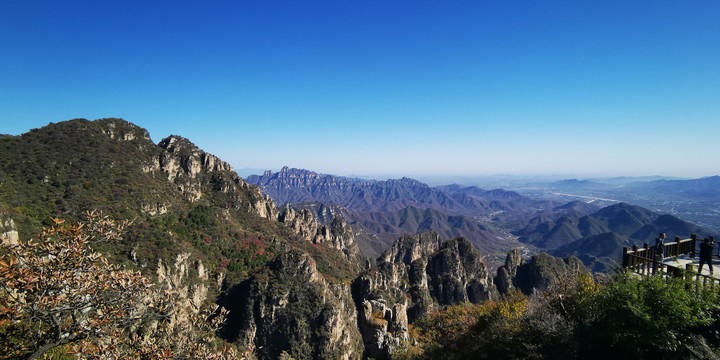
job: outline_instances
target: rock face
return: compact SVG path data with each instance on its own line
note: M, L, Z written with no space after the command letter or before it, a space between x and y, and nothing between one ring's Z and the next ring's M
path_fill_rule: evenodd
M493 277L484 264L479 253L468 240L461 238L446 241L439 251L429 259L426 269L431 296L441 305L447 305L465 302L478 303L488 300L494 300L498 298L498 294L494 284Z
M279 222L283 223L305 240L314 244L323 244L329 247L337 249L343 252L347 259L354 262L359 259L359 251L358 246L351 228L343 219L341 215L336 215L329 225L319 225L315 217L310 210L306 209L296 210L287 203L280 212L277 218Z
M442 241L438 234L434 232L426 232L426 233L414 235L407 235L403 236L397 241L378 258L378 262L387 262L394 263L398 262L409 265L416 260L422 258L426 258L438 251L441 245Z
M357 324L357 314L350 295L350 287L345 283L328 281L317 271L314 260L309 255L294 251L290 251L281 255L269 264L266 271L259 273L251 279L233 288L222 301L224 305L230 312L224 336L231 340L238 341L247 349L252 350L259 358L276 359L284 350L295 359L359 359L362 354L362 343Z
M382 359L387 358L393 353L405 347L409 340L408 325L405 304L396 304L392 307L388 306L385 300L365 300L362 304L362 309L359 323L362 334L366 334L365 341L366 356L377 359Z
M148 167L151 170L160 170L167 176L167 180L174 184L191 202L198 202L208 194L214 194L214 196L221 196L226 203L237 208L246 207L246 210L253 211L263 218L276 219L278 215L276 207L273 201L268 195L264 195L258 187L247 183L235 173L230 165L216 157L201 150L186 138L173 135L162 140L158 145L163 150L156 159L154 164ZM145 206L147 212L151 214L162 214L168 210L163 204L149 204Z
M202 171L209 172L228 171L232 171L232 167L228 164L220 160L215 156L208 154L196 147L193 143L186 139L178 136L171 136L162 140L158 145L167 151L160 155L158 161L159 167L163 172L167 174L168 181L175 183L180 191L187 196L190 201L198 201L202 196L203 191L201 182L194 181Z
M171 264L159 260L156 272L157 278L157 282L160 286L167 294L171 294L175 300L175 307L178 311L173 312L170 326L174 326L175 322L185 323L190 312L197 313L202 305L208 297L208 274L204 266L201 261L190 261L190 253L182 253L177 255L175 261ZM190 273L191 268L195 270L197 276L195 279Z
M406 346L408 341L407 324L424 315L428 310L442 306L466 302L478 303L499 298L495 287L493 277L484 264L479 253L468 240L461 238L452 239L443 243L437 233L429 232L417 235L406 235L397 240L393 246L377 259L377 265L364 272L353 284L353 292L360 316L359 323L365 346L365 356L381 359L390 358L395 351Z
M7 214L3 213L0 216L0 245L10 245L10 246L18 244L19 239L19 235L14 222Z
M553 256L545 253L541 253L533 256L529 261L525 262L522 258L518 250L514 249L508 253L505 265L498 269L496 279L497 286L500 293L505 294L515 287L526 294L530 294L536 291L542 291L548 288L553 282L568 276L575 276L580 272L587 271L581 260L574 256L570 256L564 259Z
M517 270L524 262L521 253L518 249L512 249L508 254L504 265L497 270L495 281L496 286L500 294L505 294L515 287L513 280L517 274Z

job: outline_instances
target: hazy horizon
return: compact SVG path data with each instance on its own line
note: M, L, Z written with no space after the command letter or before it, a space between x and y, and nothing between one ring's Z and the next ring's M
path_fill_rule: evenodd
M397 179L405 177L411 178L432 185L444 185L452 183L457 183L463 185L471 185L480 180L490 180L494 182L507 181L520 183L537 181L538 182L549 182L565 180L577 180L581 181L586 180L619 179L626 178L641 181L649 179L686 180L717 176L717 174L695 177L685 177L671 176L659 174L631 176L633 175L611 175L605 176L601 175L597 176L585 174L506 174L471 174L467 175L457 174L412 174L390 173L383 174L341 173L326 172L310 169L296 168L309 171L323 175L327 175L372 180L382 180ZM265 171L280 172L282 168L265 169L255 168L233 168L242 178L246 178L251 175L263 175Z
M553 1L537 3L463 1L450 3L420 1L279 3L235 0L204 3L184 1L166 2L3 2L0 6L0 43L6 55L0 58L0 133L19 134L50 123L77 118L120 117L148 130L154 142L175 133L240 169L277 169L287 166L342 176L488 176L492 175L584 177L653 176L696 178L717 175L718 139L720 132L720 70L716 59L720 58L720 2L704 1L684 3L658 1L582 3Z

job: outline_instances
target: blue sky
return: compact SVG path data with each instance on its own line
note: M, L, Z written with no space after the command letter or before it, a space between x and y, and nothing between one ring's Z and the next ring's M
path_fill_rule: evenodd
M633 175L706 176L720 173L720 3L716 1L269 1L20 1L0 1L0 133L20 134L30 129L73 118L121 117L147 129L155 142L172 133L183 136L238 168L276 169L284 165L339 175L420 175L559 174L597 176Z

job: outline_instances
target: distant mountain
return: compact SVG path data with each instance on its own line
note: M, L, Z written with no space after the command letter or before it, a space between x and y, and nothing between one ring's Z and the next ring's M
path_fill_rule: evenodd
M463 236L470 240L476 247L486 253L501 251L506 252L508 246L514 242L503 229L510 223L519 228L540 211L548 211L559 204L551 201L533 199L515 192L498 189L492 190L454 185L432 187L411 178L393 179L384 181L355 179L315 173L311 171L285 167L279 172L266 171L262 176L254 175L247 178L249 183L258 185L264 192L281 204L292 203L294 207L313 209L314 212L324 210L313 204L320 203L341 213L357 229L359 246L366 256L378 256L378 244L388 245L402 233L418 233L433 230L445 237ZM575 204L577 212L587 211ZM319 219L330 217L317 213ZM369 247L365 241L375 242ZM569 209L560 212L573 211Z
M669 240L676 237L686 238L694 233L701 237L710 236L710 231L668 214L659 214L644 208L624 203L620 203L600 209L591 215L579 216L568 214L556 220L548 217L536 217L522 230L515 232L521 242L525 242L548 251L557 256L576 255L589 266L593 263L597 263L595 269L609 269L610 264L619 258L622 247L646 242L652 244L660 232L666 233Z
M703 200L720 200L720 176L716 176L706 177L698 179L684 180L658 180L641 183L632 183L627 185L627 190L659 193L680 196L685 198Z
M610 192L615 196L624 197L628 195L639 194L674 196L685 199L704 200L720 200L720 175L695 179L680 179L656 177L641 177L635 178L631 177L590 179L581 180L569 179L549 183L549 187L560 191L595 192Z
M573 201L553 208L553 211L559 214L567 215L582 216L591 214L597 212L601 208L594 204L581 201Z
M560 190L566 191L587 190L608 189L614 187L614 185L610 185L602 182L588 180L568 179L564 179L566 180L557 181L549 184L550 187Z
M409 178L391 179L386 181L364 180L320 174L306 170L283 167L280 172L274 173L268 170L261 176L253 175L246 178L249 183L258 185L262 190L273 198L278 204L310 202L320 202L328 204L337 204L349 209L357 211L396 211L409 206L433 207L439 209L458 209L462 207L446 194L434 190L425 184Z
M557 248L558 242L570 242L585 237L611 232L634 239L638 242L653 241L659 232L665 232L670 239L675 236L686 237L693 233L704 234L708 231L674 216L666 214L662 215L641 207L624 203L619 203L599 210L593 214L579 217L570 213L556 220L545 217L535 217L527 227L514 233L520 237L520 241L528 242L545 249Z
M545 209L553 207L556 203L545 200L538 200L525 196L513 191L509 191L501 189L486 190L473 186L466 187L461 185L453 184L454 185L437 186L434 189L450 194L453 198L465 207L469 209L481 209L483 213L498 211L511 210Z
M357 179L321 174L306 170L284 167L278 174L267 170L262 176L254 175L248 177L247 181L258 186L280 204L310 202L320 202L328 204L337 204L353 211L398 211L407 207L430 208L451 214L478 216L486 215L495 211L514 210L521 208L533 209L550 207L557 204L546 201L540 201L509 191L499 189L487 191L474 187L463 187L458 185L431 187L414 179L406 178L382 181Z

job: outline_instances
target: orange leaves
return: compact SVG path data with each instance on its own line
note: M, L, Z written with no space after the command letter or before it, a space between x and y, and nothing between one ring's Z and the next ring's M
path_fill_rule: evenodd
M222 312L207 308L181 317L173 315L178 309L176 295L161 289L143 277L139 271L129 271L109 262L99 253L92 250L87 244L94 241L109 241L121 239L124 230L131 222L110 220L101 213L87 212L87 223L69 224L62 219L52 218L53 225L34 241L28 241L7 249L7 254L0 258L0 325L4 334L15 334L0 337L0 358L25 358L39 349L50 349L62 342L69 341L57 354L65 352L78 359L125 359L129 358L168 359L179 357L214 359L237 359L232 347L217 351L212 344L215 332L225 317ZM130 328L137 329L148 318L157 322L157 329L150 329L142 338L130 336ZM175 325L167 324L171 319Z
M15 262L15 259L11 257L10 258L6 260L4 258L6 257L2 256L4 257L0 257L0 271L2 271L7 268L9 268L13 266Z

